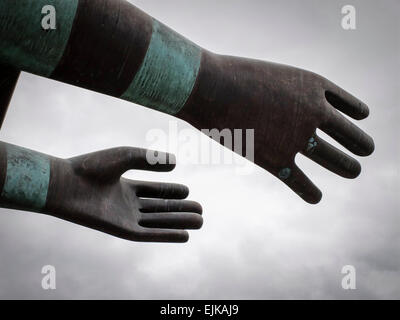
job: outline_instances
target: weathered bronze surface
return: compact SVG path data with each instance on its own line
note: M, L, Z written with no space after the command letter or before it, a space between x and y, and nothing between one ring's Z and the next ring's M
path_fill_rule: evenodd
M359 162L323 140L316 135L316 129L321 129L353 153L360 156L367 156L374 151L373 139L357 127L342 114L346 114L357 120L365 119L370 111L365 104L326 79L314 73L285 65L237 57L218 55L198 47L194 47L190 41L166 27L157 28L162 25L124 0L104 0L98 1L78 0L75 11L71 9L64 18L67 23L59 26L64 35L70 32L69 41L52 40L61 59L55 63L55 58L50 59L55 69L49 74L43 71L49 69L40 65L42 57L36 57L37 50L30 55L30 48L36 48L34 38L28 47L25 42L8 38L10 21L17 21L11 16L0 21L0 36L9 39L0 44L0 62L11 64L14 68L24 70L121 98L174 115L201 129L255 129L254 162L280 179L308 203L316 203L320 201L322 193L295 164L295 155L300 152L326 168L346 178L356 178L362 170ZM169 75L177 70L182 74L182 79L187 79L186 83L178 82L172 86ZM12 59L15 48L22 52L21 57L28 57L28 63L23 59ZM180 97L169 105L162 97ZM65 3L61 0L47 0L56 7ZM132 87L140 91L137 95L125 94ZM139 85L133 84L138 73L143 71ZM190 94L183 90L176 90L180 86L193 88ZM30 16L23 12L27 19L37 19L37 11ZM11 6L15 1L3 0L2 6ZM43 36L36 30L34 34L42 42ZM178 103L183 96L186 100L185 104ZM10 9L8 15L19 14ZM191 48L180 51L176 48ZM24 29L24 24L19 24L20 28Z
M122 238L135 241L170 242L187 242L189 235L185 229L199 229L202 225L202 207L197 202L185 200L189 192L187 187L179 184L138 181L120 177L127 171L132 169L165 172L173 170L175 166L174 155L159 153L159 157L165 156L166 162L151 165L147 158L154 153L144 149L123 147L100 151L68 159L61 159L16 146L0 142L0 181L1 185L0 206L8 208L33 211L50 215Z
M256 164L264 168L280 179L307 202L316 204L321 198L321 192L294 163L296 154L300 152L326 168L346 178L356 178L361 170L360 163L328 143L316 135L316 129L320 128L356 155L367 156L374 151L373 139L343 116L339 110L357 120L366 118L369 113L368 107L359 100L326 79L314 73L289 66L249 59L218 55L204 51L200 70L196 85L184 108L176 115L200 129L205 128L217 128L221 130L225 128L255 128L254 156Z
M175 166L174 156L169 154L167 163L150 165L146 157L147 150L134 148L123 147L98 152L62 161L51 161L51 173L48 197L44 212L52 214L60 218L91 227L129 240L140 241L175 242L187 242L189 233L181 229L199 229L202 225L202 207L196 202L185 200L189 192L187 187L178 184L137 181L121 178L122 174L131 169L164 172L173 170Z
M141 63L145 56L150 41L152 30L152 21L150 17L139 10L126 1L118 1L108 0L104 1L80 0L77 9L70 36L63 55L51 77L57 80L114 96L119 97L125 92L139 68Z

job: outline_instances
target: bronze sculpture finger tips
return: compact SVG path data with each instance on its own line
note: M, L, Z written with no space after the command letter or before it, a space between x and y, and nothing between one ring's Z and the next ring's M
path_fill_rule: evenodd
M131 235L130 240L142 242L160 242L181 243L186 243L189 239L189 234L186 230L172 229L150 228L138 226L134 234Z
M339 175L343 177L348 178L354 179L360 174L361 170L361 166L359 162L355 159L349 156L343 152L321 138L317 135L313 135L309 140L305 148L303 149L302 154L330 171Z
M285 167L281 169L278 173L278 178L282 181L298 195L307 202L311 204L317 204L321 200L322 196L322 192L316 186L302 171L294 162L290 167Z
M345 90L336 85L328 80L327 81L327 88L325 91L325 98L333 107L347 115L356 120L360 120L364 119L368 117L370 112L369 107L363 102Z
M196 213L186 212L151 212L142 214L138 224L143 227L154 228L180 229L200 229L203 224L203 219L201 215Z
M375 146L373 139L366 133L361 129L354 124L338 111L334 109L328 121L324 124L319 127L326 133L353 153L360 156L367 156L373 153Z
M140 181L131 181L132 185L135 190L137 197L149 198L184 199L189 195L189 188L183 184L171 183L154 182Z

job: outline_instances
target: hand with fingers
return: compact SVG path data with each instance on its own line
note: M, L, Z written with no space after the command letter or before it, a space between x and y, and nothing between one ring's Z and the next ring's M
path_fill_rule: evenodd
M267 170L280 179L308 203L318 203L322 196L321 192L295 164L296 153L301 153L327 169L345 178L356 178L362 169L358 161L317 136L316 130L321 129L350 151L359 156L367 156L374 151L373 139L365 133L345 117L343 113L357 120L365 119L369 113L369 109L364 103L326 79L314 73L284 65L249 59L218 55L208 52L203 52L202 61L195 87L187 103L177 116L187 121L200 129L209 128L226 129L254 129L254 162Z
M179 184L149 182L130 180L120 176L127 171L133 169L163 172L174 170L175 164L174 155L127 147L110 149L68 159L55 158L13 145L2 143L0 155L3 167L7 169L3 176L3 187L0 204L5 207L41 212L122 238L135 241L168 242L187 242L189 233L184 229L199 229L202 225L202 208L197 202L185 200L189 192L187 187ZM155 154L158 159L165 159L160 163L154 164Z
M107 6L101 5L99 1L56 1L65 11L59 33L44 33L35 27L38 23L35 8L41 4L31 1L29 6L23 1L0 1L0 8L8 18L0 22L0 62L15 68L6 87L10 89L17 77L17 70L22 70L133 102L180 118L200 129L255 129L254 162L280 179L308 203L318 203L322 196L320 191L295 164L295 154L301 153L328 169L346 178L355 178L361 171L358 161L316 136L316 130L321 129L354 154L365 157L374 151L373 140L344 116L342 112L357 120L367 118L369 111L365 104L324 78L314 73L288 66L256 60L215 54L200 47L124 0L107 1ZM102 33L97 29L100 21L102 25ZM14 26L10 32L10 20ZM8 101L9 93L3 100Z

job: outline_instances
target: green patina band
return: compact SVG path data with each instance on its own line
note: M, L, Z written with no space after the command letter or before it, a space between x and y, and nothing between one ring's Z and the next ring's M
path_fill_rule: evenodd
M21 208L26 208L39 211L45 206L46 202L50 176L50 161L45 155L23 148L13 145L6 144L7 160L7 172L5 181L1 196L5 200L14 207Z
M186 102L192 92L200 66L201 56L201 48L196 45L163 24L153 19L153 30L151 39L147 53L142 64L128 89L120 98L149 107L170 114L177 114Z
M49 76L57 65L61 58L69 38L75 15L78 3L78 0L0 0L0 61L20 69L26 71L44 76ZM42 14L42 8L47 5L53 5L56 11L56 30L44 30L42 27L42 19L47 14Z

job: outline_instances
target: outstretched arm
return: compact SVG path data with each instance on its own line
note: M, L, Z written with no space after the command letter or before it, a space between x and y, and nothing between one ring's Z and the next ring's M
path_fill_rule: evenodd
M2 125L7 112L8 108L10 102L16 85L20 74L19 70L11 66L5 65L0 64L0 129Z
M370 137L341 114L342 112L357 120L367 118L369 111L366 105L328 80L314 73L284 65L261 61L215 54L199 47L127 2L123 0L2 0L0 4L0 61L20 69L124 99L173 115L187 121L199 129L254 129L254 162L276 176L307 202L316 203L321 199L322 193L295 164L295 155L300 152L326 168L346 178L355 178L360 173L361 167L358 161L329 144L316 135L316 129L320 128L356 155L365 156L373 153L374 143ZM40 26L41 8L48 3L55 6L57 13L57 29L44 31Z
M24 71L47 77L127 100L165 112L175 114L182 108L194 87L201 60L202 49L125 0L1 0L0 5L0 61ZM43 17L42 8L47 5L51 5L56 9L56 30L44 30L41 23Z
M188 241L188 233L183 229L199 229L202 224L202 208L197 202L182 200L188 196L188 187L178 184L149 182L130 180L120 177L125 171L132 169L159 171L170 171L175 167L173 155L152 152L147 150L127 147L115 148L68 159L61 159L9 144L0 142L0 206L15 209L44 213L116 236L133 241L184 242ZM161 163L156 163L156 159L166 159Z

